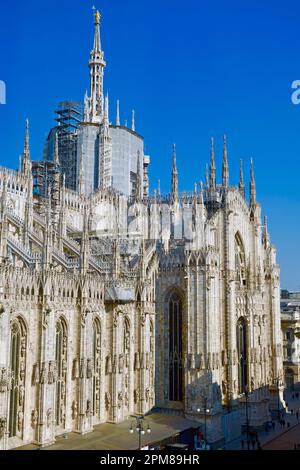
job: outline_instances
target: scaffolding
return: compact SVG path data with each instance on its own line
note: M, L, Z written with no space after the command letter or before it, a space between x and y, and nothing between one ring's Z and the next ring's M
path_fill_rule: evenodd
M64 101L59 103L58 108L55 112L57 116L56 118L57 126L54 130L58 137L58 144L60 168L61 174L65 174L66 187L75 190L77 189L77 131L79 126L82 121L82 108L79 102L71 101Z
M54 203L58 204L59 200L60 182L60 169L58 165L51 161L42 160L38 161L32 161L33 190L33 193L35 197L35 207L38 213L42 213L44 208L44 203L48 196L48 191L50 187L51 191L51 198Z

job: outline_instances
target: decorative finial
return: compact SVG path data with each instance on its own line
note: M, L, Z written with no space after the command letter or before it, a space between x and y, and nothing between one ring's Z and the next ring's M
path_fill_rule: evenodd
M96 25L100 24L101 15L99 11L99 9L98 11L94 5L92 8L92 9L94 12L95 23Z

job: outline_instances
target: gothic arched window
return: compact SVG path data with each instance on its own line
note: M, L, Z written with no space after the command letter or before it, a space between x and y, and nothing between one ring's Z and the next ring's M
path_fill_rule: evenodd
M95 318L93 322L93 365L94 369L93 378L93 416L98 416L100 412L100 382L101 360L101 328L99 319Z
M236 278L236 282L239 287L243 287L246 286L246 266L245 253L243 243L241 238L238 232L235 236L235 262Z
M169 401L182 401L183 396L182 389L183 385L182 356L182 303L180 297L175 293L173 293L170 298L169 303Z
M17 436L22 438L23 432L24 405L25 391L26 363L26 351L27 335L25 326L22 320L20 319L14 321L11 328L11 351L10 356L11 378L10 404L9 421L9 437Z
M239 393L244 393L248 384L248 369L247 346L247 332L246 323L244 318L239 318L237 325L237 338L238 360L238 367L239 389Z
M57 321L56 328L56 347L55 351L56 367L57 374L56 381L56 390L55 413L55 419L57 427L64 428L66 419L66 386L67 364L67 329L65 321L61 318ZM54 376L56 375L54 372Z

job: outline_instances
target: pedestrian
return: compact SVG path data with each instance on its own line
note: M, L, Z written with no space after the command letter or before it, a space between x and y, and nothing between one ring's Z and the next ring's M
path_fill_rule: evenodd
M292 399L294 400L295 399L295 395L293 393L292 395Z
M297 410L296 414L296 418L298 421L299 417L299 412Z
M287 426L289 429L290 425L290 422L287 422Z
M290 410L291 414L292 416L293 414L293 409Z
M241 443L241 447L243 451L244 449L244 441L242 438Z
M258 450L262 450L262 448L260 444L260 442L258 442L257 449Z
M272 426L274 432L275 426L275 421L272 421Z
M299 393L297 391L296 396L297 400L299 397Z

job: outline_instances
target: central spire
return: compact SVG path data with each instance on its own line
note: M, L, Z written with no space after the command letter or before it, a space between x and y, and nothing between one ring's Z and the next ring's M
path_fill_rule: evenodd
M101 15L99 11L97 9L94 14L95 22L94 20L95 28L94 42L94 46L93 50L100 53L101 49L100 27L100 23Z
M88 121L95 123L102 123L104 116L104 97L103 86L104 70L106 66L106 63L104 59L104 53L101 47L100 24L101 15L99 11L93 8L95 10L94 15L94 23L95 27L93 48L90 54L89 66L90 70L90 87L89 110L86 117Z

